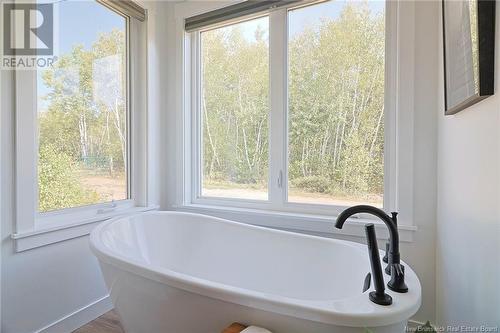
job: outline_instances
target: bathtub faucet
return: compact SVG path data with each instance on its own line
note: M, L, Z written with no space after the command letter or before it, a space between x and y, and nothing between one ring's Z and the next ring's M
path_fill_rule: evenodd
M390 239L389 240L388 267L390 271L391 279L388 284L389 289L396 292L404 293L408 291L408 289L404 281L404 266L400 264L399 241L399 236L395 219L396 219L397 213L392 213L392 218L387 215L383 210L369 205L358 205L346 209L338 216L335 225L336 228L341 229L348 218L359 213L365 213L373 215L381 219L385 223L389 230Z

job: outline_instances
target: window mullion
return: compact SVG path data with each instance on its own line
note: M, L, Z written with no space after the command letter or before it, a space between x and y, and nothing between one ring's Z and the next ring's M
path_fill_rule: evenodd
M286 132L287 78L287 50L287 13L286 9L282 9L271 12L269 21L270 25L269 45L270 67L270 132L269 155L269 199L272 205L276 207L281 207L285 203L287 184L286 167L287 151Z
M398 2L386 1L386 22L385 69L384 122L384 209L392 211L398 211L397 194L397 177L398 173L397 158L397 120L397 103L398 79L398 70L397 66L390 66L390 64L399 64L398 60L398 51L397 47L398 43Z
M129 22L130 48L132 56L130 60L130 108L129 112L130 118L130 149L128 154L131 155L130 160L129 182L131 182L131 197L137 206L146 206L148 187L146 174L148 169L147 160L147 99L146 90L143 83L147 81L146 73L145 69L146 65L145 52L140 51L146 49L145 32L145 26L139 21L132 19Z
M15 74L16 100L16 185L17 189L16 194L16 233L33 230L34 224L38 200L38 179L37 172L38 150L37 109L37 71L30 71L18 70Z

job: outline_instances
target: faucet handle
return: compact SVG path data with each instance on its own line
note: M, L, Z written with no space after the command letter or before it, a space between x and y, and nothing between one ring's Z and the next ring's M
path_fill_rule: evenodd
M408 292L408 288L405 282L404 277L404 266L401 264L392 264L391 267L391 279L388 283L387 285L390 290L400 293L404 293Z

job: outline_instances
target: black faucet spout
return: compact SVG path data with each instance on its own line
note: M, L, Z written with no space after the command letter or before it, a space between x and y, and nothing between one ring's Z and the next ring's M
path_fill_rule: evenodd
M404 283L404 268L400 269L399 235L397 228L397 213L392 213L392 218L379 208L367 205L358 205L345 209L337 218L335 224L336 228L341 229L348 218L356 214L363 213L373 215L377 217L383 221L389 230L389 242L388 265L386 272L392 275L397 275L395 279L394 277L387 286L392 290L398 292L407 292L408 289Z
M395 263L400 264L399 243L399 236L396 225L388 215L382 210L376 207L365 205L358 205L346 209L337 217L335 225L336 228L341 229L348 218L355 214L364 213L376 216L382 220L388 228L390 237L389 256L389 264ZM392 263L391 260L391 255L392 257Z

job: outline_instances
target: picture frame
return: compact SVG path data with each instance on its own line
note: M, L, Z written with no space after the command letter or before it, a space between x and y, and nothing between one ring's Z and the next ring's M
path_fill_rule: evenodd
M444 68L444 87L445 115L451 115L463 110L476 103L494 94L494 68L495 46L495 14L496 0L442 0L443 44Z

